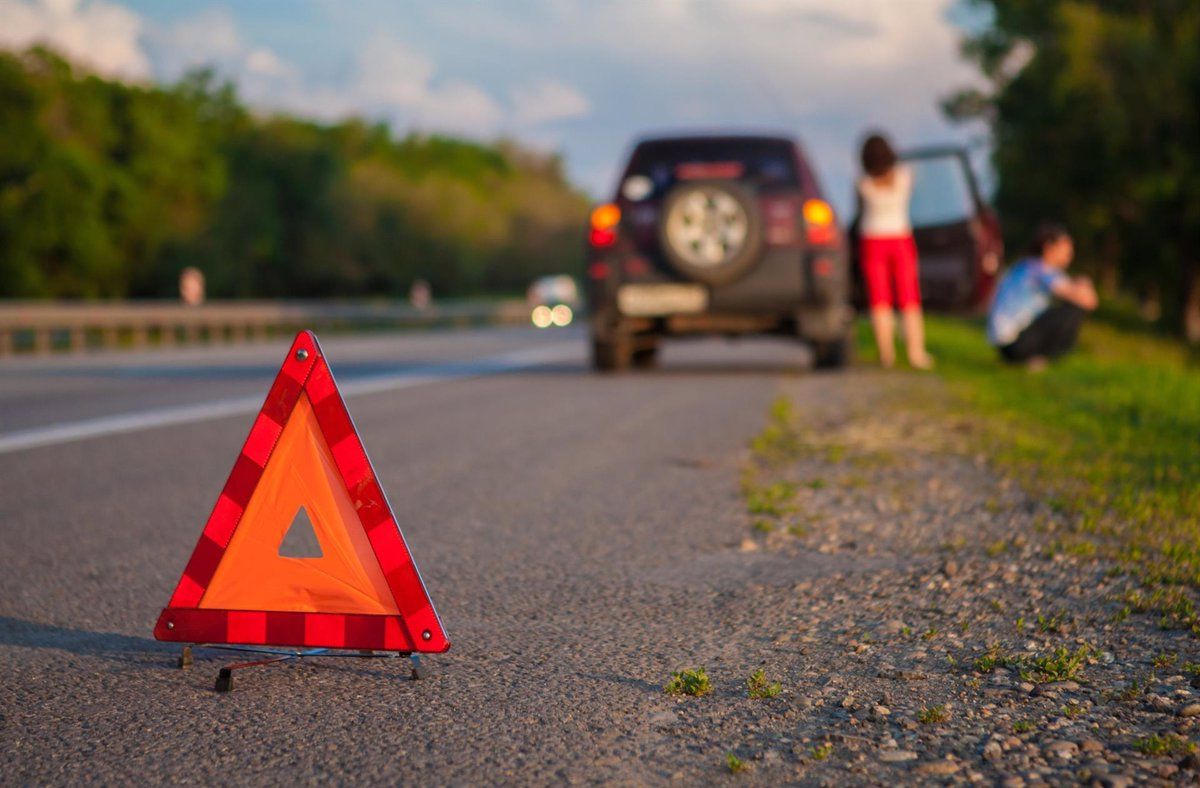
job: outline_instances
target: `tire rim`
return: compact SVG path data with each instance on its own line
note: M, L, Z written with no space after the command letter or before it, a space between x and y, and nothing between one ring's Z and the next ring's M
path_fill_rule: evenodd
M735 257L745 244L749 227L749 219L742 205L726 191L716 188L707 187L696 189L685 194L673 204L666 218L666 231L667 241L673 250L689 264L708 269L721 267Z

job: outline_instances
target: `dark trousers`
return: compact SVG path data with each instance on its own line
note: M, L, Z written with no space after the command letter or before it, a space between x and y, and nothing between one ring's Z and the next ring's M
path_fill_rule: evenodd
M1025 329L1020 333L1015 341L1000 348L1000 354L1008 362L1022 362L1034 357L1056 358L1068 352L1075 344L1086 312L1076 305L1065 302L1057 302L1040 315Z

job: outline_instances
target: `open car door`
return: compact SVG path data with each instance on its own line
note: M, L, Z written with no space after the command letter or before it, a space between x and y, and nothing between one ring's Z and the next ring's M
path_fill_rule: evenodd
M923 303L931 310L954 311L969 310L983 306L990 295L1002 252L999 225L994 213L984 200L964 149L956 147L938 147L905 152L900 158L913 172L913 191L910 209L913 231L919 254L919 271Z

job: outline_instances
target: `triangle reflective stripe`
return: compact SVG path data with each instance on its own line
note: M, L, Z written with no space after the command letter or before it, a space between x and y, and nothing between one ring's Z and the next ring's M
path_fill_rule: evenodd
M155 638L172 641L434 652L446 650L450 645L313 333L298 334L167 607L155 626ZM281 549L294 526L305 526L305 519L320 550L296 557Z

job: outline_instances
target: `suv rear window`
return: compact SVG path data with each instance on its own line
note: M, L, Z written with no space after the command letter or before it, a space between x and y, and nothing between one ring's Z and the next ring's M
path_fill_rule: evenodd
M754 139L697 139L642 142L635 150L621 183L634 176L644 176L652 182L653 190L647 198L660 197L690 171L703 175L708 164L715 177L737 176L737 180L752 183L766 191L777 189L796 189L799 185L792 144L784 140Z
M921 156L905 160L913 173L914 180L910 208L912 225L917 226L935 226L965 221L974 215L975 205L970 182L962 159L955 154L935 156Z

